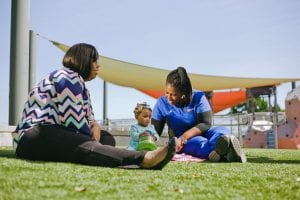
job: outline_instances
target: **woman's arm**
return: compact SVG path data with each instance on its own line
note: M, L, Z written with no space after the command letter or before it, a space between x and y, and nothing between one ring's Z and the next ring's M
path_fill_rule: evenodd
M90 123L92 135L92 138L99 142L101 137L101 128L99 124L95 121L91 122Z
M165 120L160 120L162 121L156 120L152 118L151 121L151 123L154 127L159 136L161 136L162 133L165 125Z
M130 136L133 141L138 142L139 140L139 136L140 134L137 127L135 125L131 125L129 133Z
M194 127L198 127L197 128L202 132L200 133L205 132L211 127L212 121L212 111L208 111L201 113L197 113L197 118L198 124Z
M87 89L85 90L87 97L88 95L88 108L86 114L86 118L88 119L90 126L92 137L94 139L99 142L101 137L101 126L95 121L94 116L93 108L92 106L90 94L88 90Z
M208 112L199 113L197 114L197 118L198 124L195 126L189 129L182 134L183 135L179 137L177 141L177 152L178 150L179 152L189 139L198 135L200 135L205 132L211 127L212 119L212 112L210 111L206 111Z
M154 125L152 123L149 128L153 139L154 141L158 141L159 140L159 136L156 130L155 129Z

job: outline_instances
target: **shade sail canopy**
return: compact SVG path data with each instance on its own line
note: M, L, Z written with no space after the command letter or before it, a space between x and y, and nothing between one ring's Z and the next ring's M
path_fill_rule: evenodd
M101 73L98 74L102 79L106 81L117 85L146 90L154 90L163 91L164 89L166 77L169 72L169 70L160 69L131 63L103 56L100 56ZM196 74L189 73L190 78L194 89L205 91L221 90L225 89L240 88L248 88L273 85L278 85L282 83L289 82L299 81L300 79L278 78L244 78L236 77L216 76ZM53 41L51 41L53 44L65 52L68 50L69 46Z
M216 113L221 111L235 106L241 103L243 103L247 101L246 91L231 91L227 92L214 92L212 98L212 104L213 112Z

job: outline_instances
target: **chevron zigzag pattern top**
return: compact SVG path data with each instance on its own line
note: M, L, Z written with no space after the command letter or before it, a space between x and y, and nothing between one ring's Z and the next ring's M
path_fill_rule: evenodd
M29 92L28 99L25 104L21 119L18 124L16 130L19 140L24 133L24 132L34 126L44 124L57 124L74 130L74 133L81 133L91 137L90 122L94 121L94 115L91 104L90 94L82 77L77 73L68 68L65 67L59 70L56 70L49 74L42 80Z

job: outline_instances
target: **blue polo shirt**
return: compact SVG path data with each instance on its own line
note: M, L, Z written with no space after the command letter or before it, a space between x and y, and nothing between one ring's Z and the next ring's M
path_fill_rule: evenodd
M177 137L181 136L185 131L195 126L199 123L197 119L197 114L204 112L211 111L210 105L206 97L204 92L200 91L193 91L192 95L192 99L190 103L181 108L176 105L170 105L166 97L164 96L160 97L157 101L152 113L152 118L158 121L162 121L166 120L169 127L173 130Z

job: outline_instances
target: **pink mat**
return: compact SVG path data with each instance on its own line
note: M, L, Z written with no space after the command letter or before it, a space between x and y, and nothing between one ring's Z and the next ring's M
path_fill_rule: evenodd
M172 159L172 161L187 162L202 162L206 161L206 159L202 159L197 157L194 157L190 155L183 153L181 154L175 154Z

